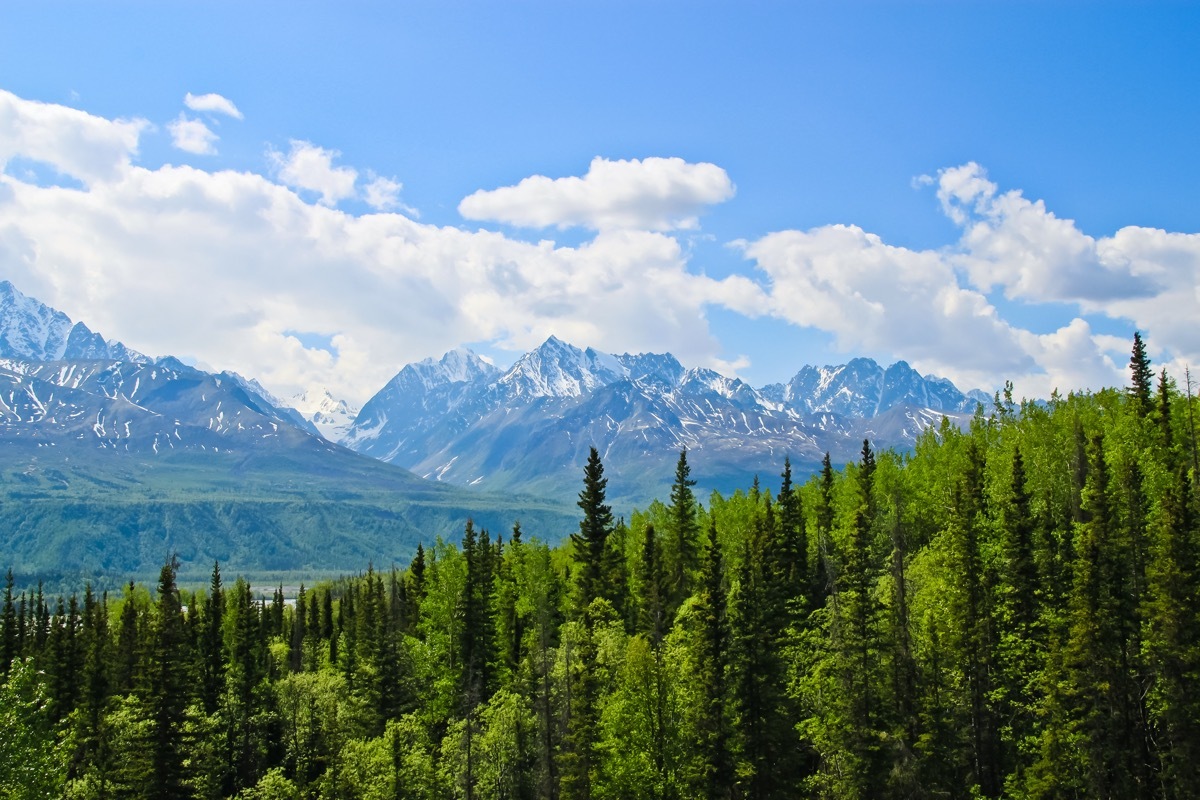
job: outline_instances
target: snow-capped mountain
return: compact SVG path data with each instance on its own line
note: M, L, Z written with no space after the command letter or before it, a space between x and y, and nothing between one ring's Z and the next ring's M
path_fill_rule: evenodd
M8 280L0 281L0 357L34 361L84 360L108 359L141 363L149 362L149 358L128 348L118 342L109 342L82 323L74 323L65 314L21 293Z
M787 384L773 384L762 389L764 396L787 407L806 413L830 412L856 417L873 417L899 405L909 405L945 412L970 412L981 398L974 394L964 394L948 380L934 376L922 376L902 360L885 369L871 359L857 358L844 365L818 367L805 365Z
M852 460L867 437L878 447L909 446L923 430L947 415L961 422L978 401L943 379L919 374L902 361L885 368L866 358L838 367L804 367L790 382L757 389L711 370L685 368L672 354L610 354L579 348L552 337L503 372L463 349L407 366L365 406L341 442L354 449L441 481L498 489L538 491L569 499L577 491L578 471L593 444L603 453L611 496L642 502L662 496L681 448L686 448L700 486L728 491L745 486L750 474L777 472L788 455L797 471L816 468L826 450L839 459Z
M83 443L95 448L154 454L176 450L212 451L219 452L259 447L272 440L300 441L301 437L317 438L301 429L289 414L247 392L237 380L196 370L170 357L147 363L100 360L32 362L8 359L0 361L0 442L19 447L58 447Z
M342 399L335 398L328 389L318 388L305 391L293 396L287 405L294 409L326 439L335 442L346 436L359 413L359 409Z
M0 282L0 532L0 562L29 575L154 572L166 557L178 556L185 574L202 579L214 561L236 570L347 570L366 562L395 563L409 559L418 542L438 533L453 535L470 519L494 530L505 530L516 518L553 540L576 524L571 507L509 495L487 495L420 479L408 471L353 452L324 439L311 423L255 381L231 372L211 374L169 357L150 359L106 340L57 311ZM448 374L466 376L471 366L465 361ZM348 417L350 408L333 406Z
M190 367L171 357L153 359L105 338L60 312L20 292L9 281L0 281L0 441L12 446L51 447L84 443L93 448L152 453L180 450L227 452L232 449L258 447L265 441L286 437L290 441L316 437L317 432L308 421L276 399L258 382L230 372L215 375Z

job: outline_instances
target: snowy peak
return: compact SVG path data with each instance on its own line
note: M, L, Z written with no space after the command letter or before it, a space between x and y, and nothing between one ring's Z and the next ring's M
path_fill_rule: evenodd
M65 314L23 294L7 281L0 281L0 356L32 361L87 360L112 360L148 363L150 359L118 342L109 342L82 323L74 323Z
M498 381L498 387L503 393L513 397L534 398L538 397L577 398L596 389L627 378L628 371L618 358L589 348L585 351L551 336L545 343L520 358Z
M460 347L450 351L437 360L430 358L406 365L392 381L396 388L408 391L428 391L447 384L468 383L500 374L498 369L485 361L469 349Z
M359 412L358 408L351 405L343 399L335 398L329 390L324 388L315 388L296 394L289 403L304 419L311 423L324 438L330 441L339 441L348 432Z
M763 400L756 391L739 379L727 377L710 369L699 368L688 370L681 376L679 386L682 394L700 394L711 392L738 404L761 405Z
M897 406L907 405L947 412L967 411L975 404L948 380L931 376L922 376L903 360L884 369L872 359L858 358L839 366L804 366L786 386L777 385L763 389L764 395L802 413L833 413L856 417L873 417Z
M35 361L58 360L65 350L72 327L72 321L64 314L22 294L8 280L0 282L0 354L6 357Z
M903 361L885 369L870 359L857 359L840 366L804 367L790 382L756 389L742 381L705 368L685 369L672 354L609 354L550 338L502 373L480 369L475 380L460 380L477 371L454 368L462 354L409 365L365 405L341 443L354 450L405 467L434 480L507 491L551 491L566 499L577 492L577 469L591 445L603 450L614 490L643 503L655 494L656 481L669 474L681 448L687 448L721 491L743 486L746 475L778 467L777 461L789 453L796 467L816 468L829 451L839 460L855 457L867 436L879 447L909 446L926 426L940 422L943 413L960 421L967 417L956 412L965 399L949 381L922 377Z
M668 389L679 385L683 379L686 370L673 355L644 353L632 355L627 353L615 357L630 380L643 385Z

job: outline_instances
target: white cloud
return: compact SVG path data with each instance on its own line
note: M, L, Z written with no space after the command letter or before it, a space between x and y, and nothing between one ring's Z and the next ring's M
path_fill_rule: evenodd
M128 167L131 161L137 155L140 134L151 126L144 120L109 120L64 106L26 100L0 89L0 171L13 158L19 156L48 164L60 172L86 183L112 178Z
M1129 226L1108 237L1091 237L1018 192L1001 192L975 164L941 171L936 178L938 199L963 231L955 245L939 250L904 249L852 224L773 233L740 247L759 269L718 279L695 273L683 245L664 231L690 224L705 204L733 194L728 178L716 167L658 158L635 162L594 162L586 177L548 182L536 191L510 187L521 214L543 213L546 224L584 224L600 232L576 248L517 240L500 233L421 224L403 211L398 182L336 166L337 153L300 140L273 156L274 176L176 166L149 168L134 163L145 122L113 120L0 92L0 166L16 159L43 162L81 181L79 188L37 184L0 171L0 273L25 291L141 351L182 356L258 378L281 397L314 385L331 386L360 403L405 364L475 340L522 351L551 335L610 351L672 351L686 363L726 368L744 365L744 358L726 360L705 315L716 306L750 317L766 315L829 332L847 353L908 361L966 386L994 387L1011 378L1029 396L1123 382L1125 359L1111 338L1086 321L1106 315L1141 328L1158 364L1200 364L1200 236ZM1047 301L1077 309L1057 324L1033 332L1005 318L1003 308ZM352 197L398 213L350 214L333 206ZM294 330L325 337L333 350L304 346ZM664 179L658 196L645 187L651 174ZM498 192L473 195L483 207L497 201ZM712 181L698 180L689 167L705 167Z
M285 155L273 150L269 151L269 156L277 170L278 176L285 184L294 188L315 192L321 196L320 204L331 207L341 201L355 196L355 184L358 174L352 167L334 167L332 161L341 155L338 151L323 149L307 141L292 140L290 152Z
M218 139L217 135L206 126L202 121L188 118L182 113L177 119L168 124L168 129L172 136L173 146L181 150L196 154L211 155L216 153L215 143Z
M377 211L390 211L399 210L414 218L418 215L415 210L403 204L400 200L400 193L403 188L402 183L390 178L376 175L372 172L368 172L368 181L363 190L363 199L366 204Z
M679 158L652 158L613 161L598 157L592 160L586 176L553 179L542 176L529 177L512 186L472 193L459 204L459 211L467 219L496 221L524 227L582 227L595 230L630 229L661 231L697 228L699 214L705 207L730 199L736 190L724 169L709 163L689 163Z
M1113 338L1095 333L1084 319L1076 316L1051 333L1039 334L1010 323L987 297L998 288L1010 300L1028 304L1051 303L1073 305L1079 314L1095 314L1131 323L1146 333L1148 342L1167 356L1196 363L1200 353L1200 235L1130 227L1110 237L1093 238L1017 191L1000 192L979 165L971 163L916 180L917 185L935 184L943 211L963 229L955 247L921 252L889 245L855 226L836 225L805 231L783 231L742 246L768 278L769 299L763 312L833 334L840 349L910 360L919 369L944 375L963 385L991 387L1011 378L1029 396L1047 396L1050 391L1118 385L1125 381L1123 361L1113 359Z
M1006 323L981 293L958 285L953 268L938 253L914 251L885 244L880 238L855 226L835 225L810 230L773 233L743 248L765 273L769 283L769 299L764 311L798 325L816 328L834 334L838 348L850 353L905 358L922 371L941 374L967 386L990 385L996 375L1024 374L1034 368L1033 358L1022 348L1019 332Z
M189 92L185 96L185 104L187 108L199 112L206 112L225 115L239 120L243 120L243 114L232 101L218 94L210 93L199 95L195 95Z
M765 302L754 283L741 276L718 280L691 273L679 241L657 232L609 230L577 248L519 241L497 233L422 224L400 213L350 214L330 206L352 194L357 172L333 166L335 153L298 141L276 163L281 184L264 175L173 166L152 169L128 164L128 150L114 149L91 170L112 177L76 192L43 187L0 175L0 272L22 289L107 335L150 354L172 354L258 378L280 397L314 385L329 386L360 403L380 388L404 363L439 354L464 342L486 341L517 350L536 346L550 334L610 351L672 350L687 363L717 365L720 349L705 319L705 307L738 299L749 307ZM332 351L300 342L295 330L327 337Z
M1138 274L1119 253L1102 254L1098 241L1080 231L1071 220L1060 219L1047 209L1042 201L1029 201L1017 190L1001 193L979 165L972 163L939 172L937 195L946 214L964 229L957 263L967 271L974 285L984 291L1002 287L1006 298L1037 302L1077 302L1088 308L1102 308L1105 303L1121 297L1154 295L1160 288L1146 274Z

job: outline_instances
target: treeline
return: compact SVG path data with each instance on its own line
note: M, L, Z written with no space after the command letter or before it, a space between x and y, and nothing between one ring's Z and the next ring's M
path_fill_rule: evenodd
M121 597L47 598L6 592L3 614L3 687L0 699L0 795L15 797L124 798L871 798L1200 798L1200 508L1193 399L1161 373L1156 383L1136 338L1132 388L1015 405L1007 392L962 431L948 423L926 432L911 454L875 453L866 441L858 461L795 485L786 460L779 483L697 503L685 451L669 499L621 521L606 504L602 461L594 449L584 471L579 532L556 548L526 537L518 525L498 537L467 524L460 546L438 541L403 570L375 571L301 591L295 602L257 600L243 579L227 586L216 568L207 591L181 593L168 563L155 593L131 584Z

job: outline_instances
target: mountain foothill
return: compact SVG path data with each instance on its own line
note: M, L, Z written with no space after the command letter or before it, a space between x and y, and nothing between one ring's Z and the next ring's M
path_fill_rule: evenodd
M852 461L865 438L879 447L910 448L922 431L947 419L962 426L979 403L992 400L980 392L964 394L948 380L919 374L903 361L885 367L861 357L841 366L803 367L790 381L756 388L708 369L684 367L672 354L609 354L550 338L503 370L464 348L405 366L359 410L319 388L282 401L251 377L202 371L171 356L150 357L104 337L3 281L0 285L0 473L3 477L0 560L25 576L151 575L174 554L184 577L201 575L216 561L248 574L307 573L320 575L409 560L418 542L455 534L467 520L501 531L517 521L547 541L559 541L575 528L578 473L592 446L604 454L610 503L626 513L668 493L677 457L684 450L696 471L698 496L736 491L757 474L774 474L787 457L799 476L816 472L827 452L839 463Z

